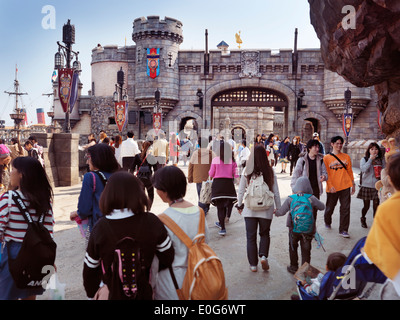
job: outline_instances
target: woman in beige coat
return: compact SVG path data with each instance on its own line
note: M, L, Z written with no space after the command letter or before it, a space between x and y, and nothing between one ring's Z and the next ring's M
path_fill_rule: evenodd
M209 177L208 172L209 172L212 160L217 155L212 151L207 149L208 140L204 138L199 138L198 143L200 147L194 151L191 158L189 162L188 173L188 183L196 183L197 191L199 198L200 196L201 187L203 181L207 181ZM204 211L206 215L207 214L210 204L204 204L199 201L198 204Z

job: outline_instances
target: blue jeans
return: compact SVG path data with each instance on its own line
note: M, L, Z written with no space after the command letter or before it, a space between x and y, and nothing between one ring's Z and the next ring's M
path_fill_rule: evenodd
M270 243L270 226L273 219L253 218L249 217L245 217L246 234L247 242L247 255L250 266L257 266L258 262L258 257L264 256L268 258ZM259 243L259 248L257 248L257 230L259 229L260 240Z
M205 214L206 216L209 210L210 204L207 204L201 203L199 200L198 205L198 206L202 208L204 210ZM200 193L202 185L202 183L196 183L198 197L200 198Z

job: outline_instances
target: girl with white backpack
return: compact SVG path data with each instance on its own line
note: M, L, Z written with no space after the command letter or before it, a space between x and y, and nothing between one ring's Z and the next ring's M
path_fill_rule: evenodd
M266 271L269 270L268 258L270 243L270 226L272 221L274 210L281 207L280 195L276 176L274 171L269 164L264 146L256 146L252 151L239 184L238 197L238 203L237 207L240 214L243 214L245 220L247 244L247 255L251 271L256 272L259 258L261 258L262 269ZM270 203L258 208L249 208L251 202L247 198L252 196L245 189L249 189L249 185L255 181L259 175L262 175L265 183L269 189L268 193L273 192L274 205ZM259 228L260 240L259 248L257 248L257 232ZM270 194L269 197L273 196Z

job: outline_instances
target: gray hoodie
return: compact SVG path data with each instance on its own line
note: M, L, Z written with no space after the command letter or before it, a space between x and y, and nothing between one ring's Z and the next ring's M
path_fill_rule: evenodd
M319 210L325 210L325 204L319 200L313 195L313 191L308 177L303 177L303 176L298 178L293 189L294 193L297 194L301 193L306 194L310 194L312 195L309 199L313 208L317 208ZM286 214L290 209L290 205L293 199L289 196L284 202L281 207L281 208L276 211L275 216L282 216ZM293 228L293 224L290 213L287 218L287 227L291 229Z

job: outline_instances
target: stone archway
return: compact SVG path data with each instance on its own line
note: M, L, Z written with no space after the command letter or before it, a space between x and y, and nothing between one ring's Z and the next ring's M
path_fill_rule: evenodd
M203 110L203 119L207 121L210 125L212 121L212 98L219 93L231 89L245 87L252 87L257 88L270 89L278 92L285 96L287 101L287 106L285 111L284 128L284 134L287 135L294 133L295 130L294 125L296 105L296 99L294 91L289 87L281 83L275 81L258 79L259 78L243 78L245 79L232 80L219 83L207 89L205 93L205 107Z
M174 121L169 121L169 132L179 132L181 126L182 120L187 119L192 119L196 122L197 126L196 131L198 131L202 129L202 123L203 123L202 119L199 115L195 113L190 111L186 111L177 115L173 120Z
M327 135L328 122L326 118L319 114L311 111L312 112L301 113L298 117L297 122L298 120L298 128L301 128L303 132L299 132L298 135L299 135L303 138L304 134L306 134L307 136L304 138L308 138L308 135L304 132L303 131L304 130L308 130L307 126L307 122L308 122L312 123L312 127L314 132L318 132L320 137L320 141L325 144L329 142L330 140ZM315 123L318 123L317 129ZM302 141L306 143L308 141ZM314 119L317 121L312 121Z

